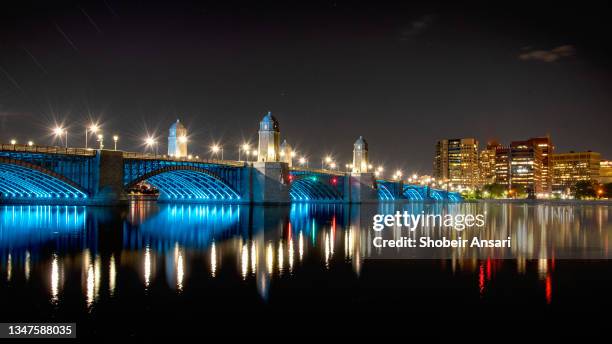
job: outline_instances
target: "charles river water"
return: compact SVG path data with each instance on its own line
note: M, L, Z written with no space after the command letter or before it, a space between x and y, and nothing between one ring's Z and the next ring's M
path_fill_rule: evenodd
M225 333L232 334L299 332L338 327L352 332L366 330L361 324L384 326L384 322L443 321L469 314L489 318L504 314L521 314L532 317L577 316L576 310L610 306L612 281L609 246L612 229L612 204L503 203L422 204L355 206L332 204L296 204L285 207L159 204L152 202L135 202L124 208L0 205L0 322L76 322L79 337L99 335L118 336ZM484 232L513 239L512 257L504 259L493 256L446 255L436 258L435 249L424 259L381 259L371 252L372 213L391 213L397 210L416 212L487 212Z

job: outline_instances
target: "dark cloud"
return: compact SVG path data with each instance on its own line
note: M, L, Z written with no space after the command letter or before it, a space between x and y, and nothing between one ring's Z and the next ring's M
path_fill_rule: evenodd
M544 62L554 62L562 58L566 57L575 56L575 49L573 45L562 45L549 50L529 50L519 55L518 57L520 60L527 61L532 60Z
M430 28L434 21L434 15L429 14L421 17L411 22L409 26L403 29L400 34L400 40L404 40L410 37L415 36L421 33Z

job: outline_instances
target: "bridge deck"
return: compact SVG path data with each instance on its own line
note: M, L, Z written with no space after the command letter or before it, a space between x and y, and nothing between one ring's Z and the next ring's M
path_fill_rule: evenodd
M55 146L42 146L18 144L13 145L9 144L0 144L0 151L19 152L35 153L56 154L72 155L87 156L95 156L97 151L93 149L77 148L66 148Z
M307 172L321 174L325 174L339 176L344 176L348 174L348 173L340 171L329 170L325 169L305 168L301 167L297 168L296 167L292 167L291 169L290 167L290 171L301 172Z
M230 160L212 159L204 159L192 157L193 158L183 157L172 157L167 155L157 154L144 153L132 152L123 152L123 158L126 159L151 160L158 160L178 162L194 162L206 164L224 165L238 167L242 167L246 166L249 162L241 161Z

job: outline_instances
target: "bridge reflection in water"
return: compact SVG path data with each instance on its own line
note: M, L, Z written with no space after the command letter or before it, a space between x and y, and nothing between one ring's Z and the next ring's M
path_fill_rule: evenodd
M255 288L264 301L271 297L270 286L304 275L307 279L315 270L317 278L331 278L342 266L353 272L342 277L353 282L370 278L364 271L374 274L384 262L363 260L369 249L371 219L374 213L390 213L405 209L415 213L478 212L487 211L487 231L491 237L512 236L515 243L514 252L517 258L513 260L477 259L462 256L427 262L431 274L472 276L472 287L485 298L491 282L500 271L511 269L510 275L529 275L533 266L537 272L535 278L542 281L542 294L547 302L552 302L554 291L555 256L558 252L584 250L596 244L607 249L612 228L610 206L491 204L455 203L358 206L298 203L287 207L262 207L235 205L179 205L142 202L132 204L126 209L54 206L3 206L0 210L0 261L3 291L9 286L26 286L33 283L47 290L46 298L52 305L73 304L81 297L90 312L100 303L107 302L118 294L139 295L157 290L171 290L179 294L211 287L206 281L220 279L224 289ZM386 273L402 275L415 273L409 265L395 270L385 267ZM81 295L74 295L73 286L80 284ZM380 288L394 288L381 282ZM38 289L34 288L28 291L36 294Z

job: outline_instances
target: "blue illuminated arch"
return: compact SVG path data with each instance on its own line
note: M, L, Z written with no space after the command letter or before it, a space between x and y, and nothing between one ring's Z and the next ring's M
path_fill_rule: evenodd
M26 162L12 159L0 158L0 194L1 198L12 199L70 199L79 198L84 199L88 197L87 192L75 183L64 177L54 172L33 164Z
M435 190L433 188L430 192L431 197L436 200L440 201L444 199L444 197L439 190Z
M414 186L408 185L404 187L404 196L413 201L423 201L424 199L423 193L418 189Z
M240 194L232 188L220 177L207 170L191 166L170 166L146 174L132 182L127 187L128 189L145 180L160 191L160 199L209 202L220 201L239 201L241 198Z
M379 200L387 201L390 200L395 200L395 198L386 185L382 184L383 183L378 183L377 188L378 186L378 196Z
M289 192L292 201L297 202L328 201L342 201L342 195L331 185L330 185L317 176L310 176L304 175L296 178L291 181Z
M462 200L463 199L461 195L459 193L449 192L448 194L448 198L450 201L457 202Z

